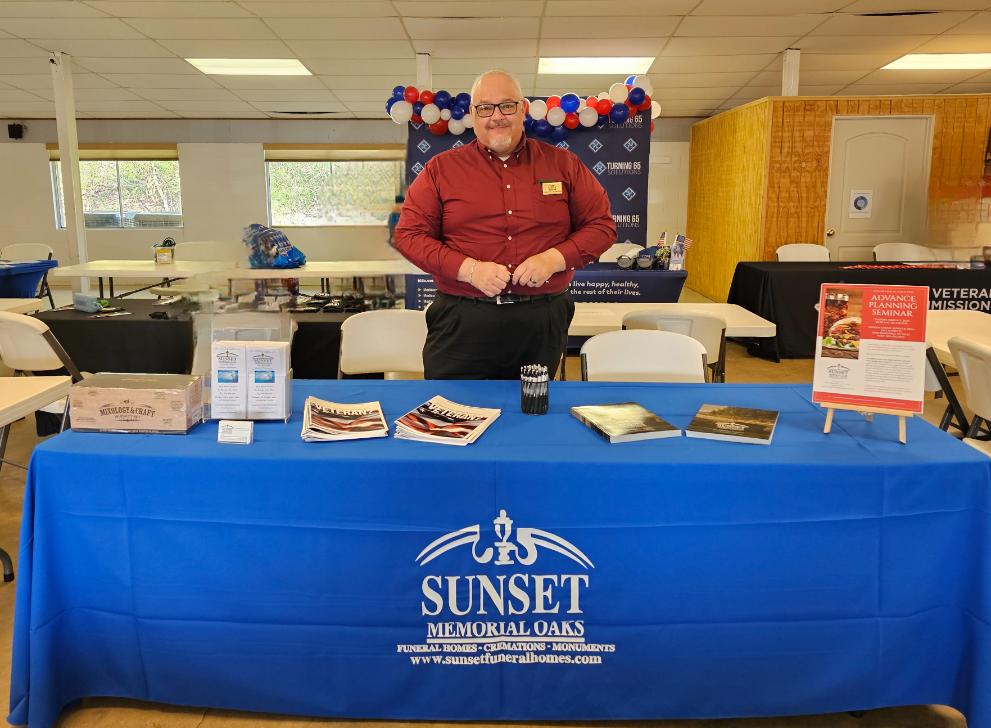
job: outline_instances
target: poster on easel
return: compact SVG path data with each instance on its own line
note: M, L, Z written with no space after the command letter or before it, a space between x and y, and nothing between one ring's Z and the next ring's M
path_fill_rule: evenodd
M822 284L820 294L813 382L813 401L829 408L908 415L922 413L924 401L926 325L928 303L928 286Z

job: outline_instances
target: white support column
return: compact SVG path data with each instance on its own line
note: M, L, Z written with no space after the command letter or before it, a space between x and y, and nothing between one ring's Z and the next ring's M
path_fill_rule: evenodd
M416 89L433 89L432 76L431 59L430 54L424 53L416 53Z
M782 96L798 96L799 82L800 50L788 48L783 53L782 84Z
M71 56L57 51L50 58L55 100L61 179L63 191L66 230L70 241L74 240L79 264L89 261L80 184L79 158ZM89 291L89 278L81 278L79 282L80 291L85 292Z

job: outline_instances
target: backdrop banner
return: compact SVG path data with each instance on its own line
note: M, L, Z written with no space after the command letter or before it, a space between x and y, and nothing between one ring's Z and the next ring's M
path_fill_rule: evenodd
M654 243L646 241L647 227L647 190L649 163L649 114L641 113L620 125L610 124L572 130L567 138L555 145L573 152L592 171L604 188L610 200L611 211L617 227L617 242L631 242L643 245ZM470 143L475 138L470 129L459 136L448 134L438 136L431 133L426 124L409 124L406 164L407 183L411 184L432 157L444 151ZM546 143L552 143L547 139L530 135L534 139Z

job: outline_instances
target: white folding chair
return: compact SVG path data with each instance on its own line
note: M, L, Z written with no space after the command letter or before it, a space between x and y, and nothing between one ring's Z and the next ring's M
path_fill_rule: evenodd
M20 243L7 245L0 248L0 259L16 261L52 260L54 252L49 245L38 243ZM48 298L51 308L54 309L54 303L47 279L48 271L43 276L36 297L41 298Z
M937 259L936 255L932 249L925 246L909 243L882 243L873 248L874 260L878 262L923 261L933 261Z
M645 247L635 243L618 243L613 245L601 254L598 259L599 262L604 262L615 263L621 255L628 255L634 257Z
M681 334L693 338L704 346L712 382L725 382L725 354L726 340L725 333L727 325L725 319L711 314L693 313L667 313L648 310L625 314L622 321L622 329L641 329L667 331Z
M966 433L966 438L972 438L981 433L983 424L991 424L991 348L962 337L953 337L948 340L948 345L961 379L967 405L974 415ZM991 434L984 426L986 434Z
M776 252L778 262L830 262L830 254L828 248L822 245L805 243L793 243L778 247Z
M705 347L693 338L677 333L653 330L625 330L606 332L589 338L581 347L580 356L583 381L683 382L705 383L707 364Z
M422 355L427 333L425 311L399 309L367 311L350 316L341 324L341 334L338 376L384 372L388 378L422 378L424 369Z

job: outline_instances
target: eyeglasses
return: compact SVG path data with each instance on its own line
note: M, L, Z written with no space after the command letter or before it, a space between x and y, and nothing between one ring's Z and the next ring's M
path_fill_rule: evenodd
M492 116L497 107L504 116L509 116L515 114L521 101L506 101L498 104L479 104L474 106L476 115L483 118Z

